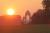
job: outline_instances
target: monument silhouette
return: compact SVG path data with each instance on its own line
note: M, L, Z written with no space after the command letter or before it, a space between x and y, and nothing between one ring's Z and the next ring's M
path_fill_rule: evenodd
M23 18L24 24L29 24L31 21L31 15L29 11L30 10L27 10L24 17Z

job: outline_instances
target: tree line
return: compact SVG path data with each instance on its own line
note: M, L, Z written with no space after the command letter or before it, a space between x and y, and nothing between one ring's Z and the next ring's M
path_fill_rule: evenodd
M37 10L37 12L33 14L31 18L32 20L32 24L50 24L50 0L44 0L42 1L43 9L41 9Z

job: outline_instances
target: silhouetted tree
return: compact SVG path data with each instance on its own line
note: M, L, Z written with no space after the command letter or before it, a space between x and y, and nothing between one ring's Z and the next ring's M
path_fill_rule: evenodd
M50 0L43 0L42 2L43 6L43 10L41 9L39 9L36 13L32 15L32 23L37 24L49 24L50 22Z
M46 9L50 8L50 0L43 0L42 3L44 8Z
M33 13L32 20L33 25L34 24L38 24L43 23L42 20L43 13L41 12L44 10L39 9L34 15Z
M46 15L50 15L50 0L43 0L42 2L44 10L46 14Z
M48 23L50 23L49 19L50 21L50 0L43 0L42 5L43 3L44 11L46 12L44 12L46 15L48 19Z

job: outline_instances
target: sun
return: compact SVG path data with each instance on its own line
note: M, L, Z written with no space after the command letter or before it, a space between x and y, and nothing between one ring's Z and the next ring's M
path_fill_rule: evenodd
M14 9L10 8L11 9L8 9L6 13L9 15L14 15L15 12Z

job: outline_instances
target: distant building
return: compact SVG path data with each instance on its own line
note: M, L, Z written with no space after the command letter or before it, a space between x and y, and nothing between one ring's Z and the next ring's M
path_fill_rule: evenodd
M5 21L4 16L0 16L0 25L3 25L4 23L4 19Z
M16 15L15 21L16 19L16 25L22 24L21 17L20 15Z
M2 21L3 23L4 21L4 25L16 25L14 26L19 25L23 24L21 22L21 16L19 15L15 15L11 16L2 16L4 17L0 16L0 25L2 23L3 25Z

